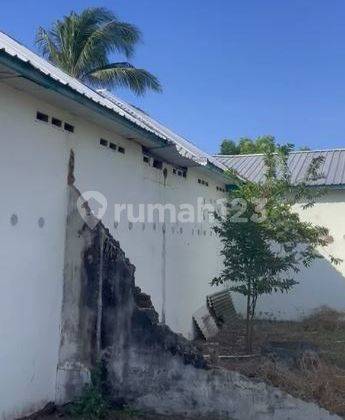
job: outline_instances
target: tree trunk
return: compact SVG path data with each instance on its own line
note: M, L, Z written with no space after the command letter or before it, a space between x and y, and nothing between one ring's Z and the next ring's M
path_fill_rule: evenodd
M246 349L248 353L251 353L251 331L250 333L251 327L251 321L250 323L251 317L250 311L251 307L251 281L248 281L248 287L247 302L246 331Z
M253 351L253 338L254 324L255 312L257 300L257 295L254 291L254 289L253 287L252 294L253 294L250 306L249 328L248 349L249 353L252 353Z

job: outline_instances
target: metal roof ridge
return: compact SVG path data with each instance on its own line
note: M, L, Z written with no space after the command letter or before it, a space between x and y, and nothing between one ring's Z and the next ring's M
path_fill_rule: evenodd
M294 150L288 153L291 154L300 154L317 153L338 152L345 152L345 148L332 148L328 149L323 149L303 150ZM223 156L224 158L233 157L244 157L259 156L263 156L266 154L262 153L254 153L250 154L216 154L212 155L216 158L218 157L222 158Z

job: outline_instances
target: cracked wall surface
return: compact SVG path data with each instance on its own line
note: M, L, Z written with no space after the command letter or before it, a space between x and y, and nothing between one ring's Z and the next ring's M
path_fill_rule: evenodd
M263 383L253 382L237 373L229 371L208 369L205 361L189 341L158 322L158 315L152 305L150 297L142 292L135 284L135 268L126 257L118 242L113 238L100 222L94 229L90 229L78 212L76 204L79 194L77 189L70 185L66 243L66 259L60 356L58 372L58 398L60 402L70 400L80 392L83 384L89 380L90 371L100 359L106 367L110 393L113 399L123 399L134 408L178 415L207 415L211 418L255 419L323 419L336 418L314 404L303 402Z

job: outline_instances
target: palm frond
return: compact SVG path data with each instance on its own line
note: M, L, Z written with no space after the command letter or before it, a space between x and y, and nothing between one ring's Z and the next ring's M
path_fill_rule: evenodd
M95 7L86 9L80 13L73 12L54 23L49 30L40 27L37 32L36 43L43 56L72 76L98 87L108 87L123 86L128 87L138 94L142 94L148 89L160 91L161 87L156 77L144 69L136 69L128 63L109 63L109 55L115 52L122 54L127 58L133 55L135 46L141 40L141 32L135 26L125 22L120 22L113 12L101 7Z
M100 68L95 69L85 76L86 80L91 84L96 87L100 86L110 88L121 87L125 87L129 88L138 95L142 95L149 89L153 90L157 92L161 92L162 88L157 78L152 74L146 70L137 68L128 63L112 63Z
M57 62L59 59L59 52L58 47L54 42L54 40L44 28L40 27L39 26L36 36L36 43L41 51L44 57L48 58L50 61Z
M118 52L128 57L132 56L134 52L134 48L140 37L140 32L132 25L112 20L101 25L89 36L83 47L76 64L76 69L84 69L92 63L100 66L108 64L108 61L104 61L110 53ZM98 57L99 56L103 57L103 63Z

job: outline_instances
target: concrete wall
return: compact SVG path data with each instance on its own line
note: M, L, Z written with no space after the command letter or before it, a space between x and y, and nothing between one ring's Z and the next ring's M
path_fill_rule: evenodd
M3 242L0 252L1 293L0 312L0 419L13 418L35 411L47 402L55 399L56 371L58 360L64 255L66 206L66 177L70 148L75 150L75 174L80 190L98 190L108 198L109 210L104 217L104 223L121 242L126 253L136 264L139 284L152 295L161 317L164 313L167 323L178 331L190 335L192 314L204 302L205 296L211 289L207 283L215 275L219 265L217 242L208 224L166 227L164 247L162 225L134 225L132 230L124 219L115 230L111 208L117 202L150 203L196 201L196 197L217 198L223 195L216 190L217 183L198 169L191 169L186 179L173 175L171 166L167 165L169 173L164 187L162 171L145 165L142 160L141 146L118 136L63 109L7 85L0 83L0 182L2 196L0 202L0 231ZM75 125L75 133L70 133L36 119L37 110ZM102 148L98 143L102 136L126 148L124 155ZM197 176L209 180L210 188L197 184Z
M219 244L207 222L172 226L168 224L164 230L161 224L130 225L124 219L118 226L114 227L112 207L116 203L196 203L197 197L203 197L207 203L224 195L215 189L220 184L201 168L189 168L187 179L172 175L172 166L165 164L169 176L164 183L163 171L147 166L142 159L141 146L63 109L57 107L0 83L0 124L1 128L0 181L2 196L0 203L0 231L3 242L0 252L2 289L0 305L0 411L2 418L12 418L35 410L55 397L55 374L58 361L59 328L63 280L66 204L66 176L70 149L74 148L76 185L81 191L98 190L107 197L109 208L102 221L112 235L120 241L123 249L136 267L137 283L150 295L161 317L176 331L190 334L192 313L203 303L207 293L215 291L207 284L220 269ZM321 277L319 293L314 294L317 304L326 296L330 305L337 305L343 295L342 277L327 277L325 283ZM73 134L34 119L37 109L75 125ZM125 148L125 155L102 148L99 144L101 136ZM333 229L337 235L341 232L341 218L337 219ZM199 177L209 182L209 188L197 183ZM308 294L304 291L298 298L303 304ZM324 203L331 215L335 206ZM294 303L288 309L293 314ZM339 203L339 216L343 209Z
M70 193L71 203L69 207L67 246L79 251L70 253L67 259L64 295L62 341L60 360L66 368L69 361L73 369L62 375L59 389L64 400L74 397L83 383L83 372L93 368L97 360L104 368L105 391L110 399L124 402L140 410L155 411L160 414L202 416L209 418L253 419L306 420L338 418L315 405L301 401L263 383L253 382L237 373L228 371L208 369L204 360L189 341L174 333L167 327L158 323L158 317L149 298L136 287L134 278L135 268L126 257L119 243L112 238L107 230L100 224L92 231L84 225L74 205L78 192L72 187ZM81 375L78 383L77 376L78 362ZM75 320L79 320L79 328L75 328Z
M257 309L259 318L274 318L284 320L295 320L308 315L316 309L325 305L338 310L345 311L345 225L344 221L345 209L345 190L331 190L316 203L314 207L304 210L300 206L296 206L296 210L300 213L302 220L326 227L330 230L330 244L326 247L319 250L323 258L315 261L309 269L302 268L296 279L299 283L288 293L275 293L269 296L264 296L259 299ZM245 313L245 299L237 294L233 294L235 305L240 312ZM333 265L330 261L329 254L344 260L340 265Z
M114 224L114 204L125 203L139 204L172 203L176 205L183 203L190 203L196 207L198 197L204 198L208 202L225 196L215 188L220 185L203 171L196 168L189 168L187 178L179 177L173 174L171 165L163 164L168 173L165 183L162 169L158 170L144 163L141 146L137 143L128 141L108 131L87 122L75 119L76 134L72 139L72 146L75 153L75 171L76 185L82 193L89 190L100 191L108 199L108 209L102 220L113 236L120 241L124 250L136 267L138 285L151 295L161 319L165 318L168 325L175 330L189 336L192 330L192 314L204 303L206 294L216 292L209 285L210 280L219 272L221 265L219 241L215 236L208 222L167 224L164 233L162 223L134 223L132 227L124 217L115 229ZM105 138L125 148L125 155L99 145L100 138ZM209 181L209 187L198 184L198 177ZM138 210L135 206L135 216Z
M162 223L134 223L132 228L124 216L119 224L115 229L113 208L116 203L131 203L135 206L139 204L171 203L177 206L182 203L192 204L196 210L198 198L204 199L207 204L226 195L217 190L217 186L225 187L209 173L197 167L189 168L187 178L180 177L173 174L173 166L164 163L168 176L164 181L163 170L158 170L144 163L141 146L72 113L32 97L3 85L4 92L1 113L13 129L12 110L7 106L7 97L11 97L8 103L23 100L21 104L17 103L15 113L18 123L18 130L24 130L33 142L37 141L37 131L50 138L44 145L49 151L41 149L41 153L48 158L44 162L47 175L46 182L55 177L55 172L50 177L49 172L56 165L62 174L66 166L66 156L72 147L75 153L75 171L76 185L82 192L95 190L103 194L108 202L108 209L102 220L113 235L121 241L124 249L137 268L138 284L143 287L150 293L160 315L172 328L189 336L192 330L192 315L205 301L205 295L216 291L208 285L210 281L219 271L221 266L219 242L207 220L200 223L179 223L170 225L168 221L164 234ZM74 125L76 131L71 135L49 124L35 121L36 110L38 110ZM100 146L99 142L102 137L125 148L125 154L114 152L110 149ZM63 161L50 147L50 143L60 148ZM36 166L33 153L25 155L32 166ZM26 147L31 149L28 141L24 148L21 144L22 138L17 138L18 145L24 153ZM210 183L208 187L198 184L198 177ZM15 169L15 161L6 159ZM57 156L53 162L49 155ZM28 195L33 190L28 189Z
M66 174L67 168L66 151L70 136L35 121L36 109L40 104L20 93L0 84L0 235L2 242L0 249L0 419L14 418L41 408L45 403L55 399L55 381L60 334L59 329L61 307L64 255L66 200Z

